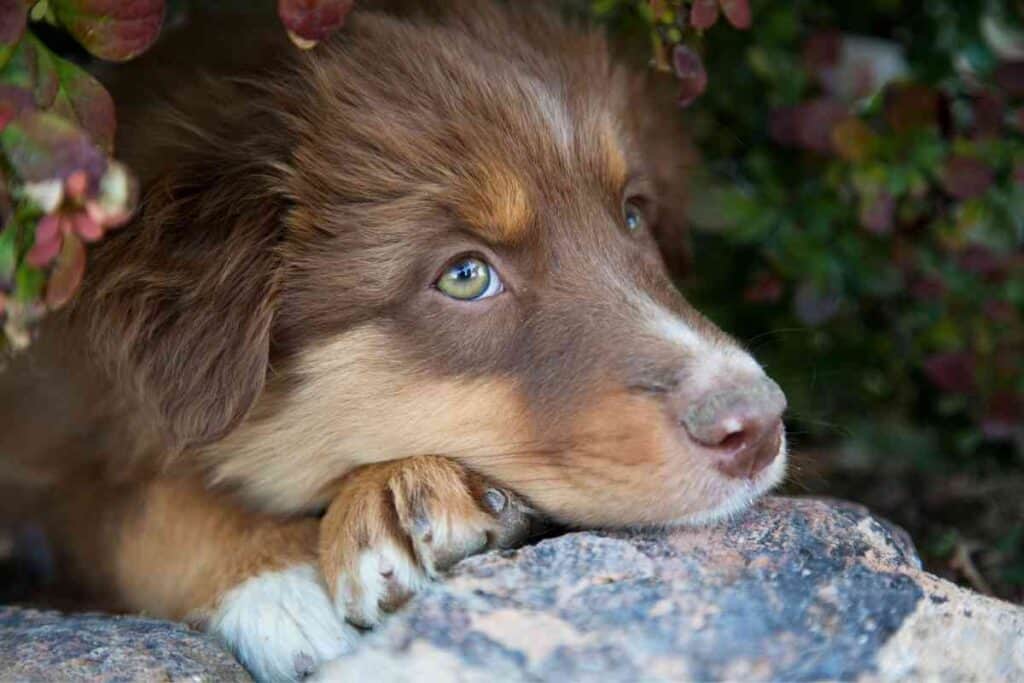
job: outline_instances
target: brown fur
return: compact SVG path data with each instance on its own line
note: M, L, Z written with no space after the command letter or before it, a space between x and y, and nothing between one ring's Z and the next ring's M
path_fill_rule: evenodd
M565 523L610 525L668 523L724 505L739 491L684 436L666 394L713 381L708 366L726 373L760 373L731 340L691 308L674 289L658 246L673 266L684 262L682 176L688 155L676 121L646 104L647 80L613 61L600 33L570 26L537 4L466 1L394 16L357 11L345 30L310 53L264 50L277 65L246 59L239 78L184 76L175 107L126 113L120 149L145 182L144 202L133 223L91 251L87 280L70 309L49 321L38 346L5 375L0 484L31 490L66 550L67 565L95 587L110 588L125 606L164 616L200 618L233 586L261 572L320 557L331 591L335 576L353 572L357 549L378 542L408 544L415 508L426 504L455 529L478 529L493 523L478 503L483 481L510 488ZM507 292L474 304L447 299L430 285L453 258L469 252L496 266ZM647 226L634 235L623 227L623 203L631 197L644 208ZM328 510L323 523L302 516Z

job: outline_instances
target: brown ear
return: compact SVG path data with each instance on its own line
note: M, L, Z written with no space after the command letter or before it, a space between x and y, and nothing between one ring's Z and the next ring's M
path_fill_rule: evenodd
M90 351L115 380L118 388L133 398L175 448L215 441L243 420L262 391L268 370L271 330L279 287L279 245L281 230L280 182L274 182L275 154L262 142L247 139L246 130L271 124L248 111L235 121L222 121L190 141L164 148L162 169L148 170L151 178L138 217L92 252L86 280L70 312L72 324L85 329Z
M632 83L633 94L630 100L637 104L631 111L634 119L633 128L639 140L649 172L653 176L658 196L658 212L653 229L667 266L674 276L681 279L690 273L692 256L687 215L689 182L698 159L697 152L686 130L684 117L676 103L678 85L671 75L657 73L649 69L636 75Z

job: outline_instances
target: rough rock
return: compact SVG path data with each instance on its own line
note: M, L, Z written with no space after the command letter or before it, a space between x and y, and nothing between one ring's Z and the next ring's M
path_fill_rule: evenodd
M733 520L711 528L678 530L668 533L572 533L515 551L480 556L461 563L447 582L432 586L365 640L355 654L326 666L318 676L325 681L649 681L713 680L1024 681L1024 609L972 593L922 571L916 554L904 532L874 518L857 505L819 500L772 498Z
M566 534L514 551L492 553L463 561L446 581L430 587L376 631L368 634L355 654L325 666L316 677L323 681L421 682L564 681L600 683L697 680L1024 681L1024 609L977 595L924 572L906 534L849 503L808 499L769 498L734 520L709 528L642 533L591 532ZM0 607L0 680L82 680L241 681L249 677L214 641L183 626L148 619L76 615Z
M0 681L88 681L92 683L110 683L126 681L211 682L252 681L244 669L213 640L183 625L150 619L89 614L71 615L10 607L0 607Z

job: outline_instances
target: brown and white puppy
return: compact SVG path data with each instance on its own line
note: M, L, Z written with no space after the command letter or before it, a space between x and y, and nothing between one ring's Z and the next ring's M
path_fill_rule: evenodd
M447 10L402 14L357 11L344 31L306 55L282 48L256 76L205 81L187 94L167 125L140 113L121 136L123 155L144 175L144 204L133 224L94 250L85 286L68 312L50 321L35 349L4 373L0 484L23 515L32 508L56 536L64 566L92 588L105 590L122 608L201 623L222 637L260 679L295 678L351 647L355 632L345 621L368 626L452 560L517 535L522 504L570 525L663 525L704 522L734 512L779 481L785 469L784 396L749 355L684 301L671 283L657 244L677 235L685 157L670 120L655 118L641 78L615 63L601 34L570 25L532 3L457 2Z

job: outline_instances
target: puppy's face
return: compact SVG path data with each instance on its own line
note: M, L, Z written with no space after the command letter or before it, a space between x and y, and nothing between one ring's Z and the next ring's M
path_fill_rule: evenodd
M281 354L291 359L252 417L225 445L237 453L221 463L221 476L247 481L261 499L286 509L314 498L322 483L355 464L429 453L446 455L517 490L556 518L576 523L620 524L694 521L739 508L780 479L785 465L781 394L750 356L687 304L670 283L654 236L678 196L658 196L680 179L658 177L636 121L644 105L627 74L610 65L600 39L569 33L573 50L509 43L458 26L418 35L417 41L435 46L427 56L371 53L358 44L339 44L320 56L291 181L295 201L286 219L292 239L275 335ZM396 26L362 25L354 30L389 34Z
M246 421L206 450L218 478L238 483L251 497L276 510L293 510L320 504L328 483L360 464L424 454L443 454L517 491L548 513L569 523L613 525L699 521L740 508L780 479L784 469L783 396L752 358L684 301L670 282L657 244L680 201L681 169L663 160L684 154L662 133L652 135L636 80L610 62L603 40L530 10L521 14L484 6L446 20L415 22L356 16L350 31L297 66L304 86L287 106L288 157L274 164L288 202L281 208L274 310L267 336L270 376Z

